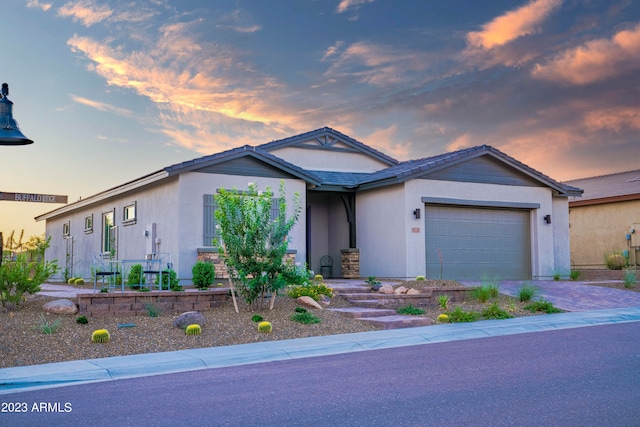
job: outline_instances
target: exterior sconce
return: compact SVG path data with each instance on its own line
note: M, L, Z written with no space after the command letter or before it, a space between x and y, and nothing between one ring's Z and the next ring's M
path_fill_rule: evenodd
M415 217L415 219L420 219L421 215L420 208L418 208L414 210L413 213Z
M544 222L547 224L551 224L551 216L552 215L548 214L544 216Z

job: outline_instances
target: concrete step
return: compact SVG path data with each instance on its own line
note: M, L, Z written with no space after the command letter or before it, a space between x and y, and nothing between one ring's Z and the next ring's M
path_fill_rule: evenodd
M354 293L371 293L371 287L367 285L353 284L338 284L332 285L330 282L325 284L333 289L334 294L340 295Z
M373 317L368 317L360 318L360 320L369 322L384 330L394 329L424 326L428 326L433 324L432 320L428 318L416 316L394 315L389 316Z
M339 312L349 317L356 318L365 318L378 317L393 316L397 315L397 311L390 309L382 309L359 307L350 307L346 308L331 308L328 310Z
M358 292L356 293L346 293L338 294L342 297L350 301L363 300L369 300L376 299L378 298L380 294L368 292Z
M359 307L368 308L380 308L380 301L376 299L350 300L352 299L348 300L347 301L355 306Z

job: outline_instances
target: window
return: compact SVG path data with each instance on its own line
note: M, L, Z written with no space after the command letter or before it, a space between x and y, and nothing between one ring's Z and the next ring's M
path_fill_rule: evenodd
M62 233L64 237L70 236L70 222L68 221L64 223L63 224L63 233Z
M102 252L112 254L115 252L115 248L114 211L103 213L102 218Z
M123 217L123 222L124 224L128 224L135 223L136 221L136 203L134 202L133 204L125 206L124 208Z
M90 215L86 217L85 216L84 225L84 229L85 233L91 233L93 230L93 214Z
M217 208L214 194L205 194L203 202L203 246L214 246L218 236L216 228L215 211ZM271 216L273 220L279 216L280 208L280 198L272 198Z

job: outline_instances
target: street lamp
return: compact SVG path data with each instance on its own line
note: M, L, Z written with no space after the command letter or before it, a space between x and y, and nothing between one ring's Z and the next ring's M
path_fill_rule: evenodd
M13 102L8 99L9 88L7 83L3 83L0 96L0 145L6 145L11 146L32 144L33 140L28 139L20 130L18 125L12 114Z

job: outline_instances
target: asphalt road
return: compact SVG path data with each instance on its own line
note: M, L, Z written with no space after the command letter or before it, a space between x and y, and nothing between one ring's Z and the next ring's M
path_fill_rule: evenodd
M47 389L0 396L0 426L7 426L333 426L640 426L640 323L618 324L468 340L233 367Z

